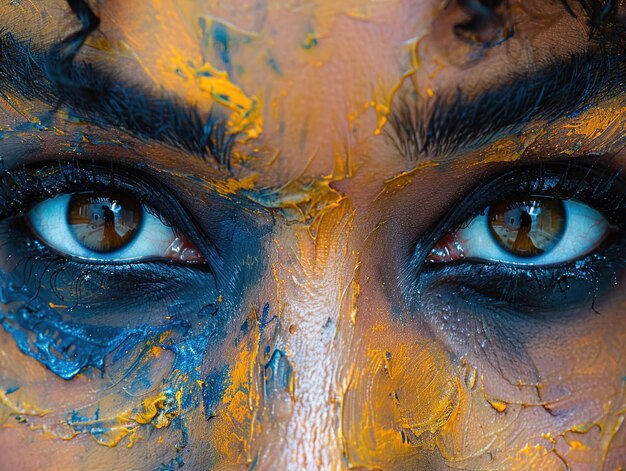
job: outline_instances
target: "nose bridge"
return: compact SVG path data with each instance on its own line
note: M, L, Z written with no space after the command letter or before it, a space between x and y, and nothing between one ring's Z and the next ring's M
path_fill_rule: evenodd
M310 470L340 470L362 466L369 469L397 469L398 463L419 463L423 469L433 469L440 464L438 451L442 430L452 434L451 422L462 400L456 368L430 331L418 322L403 322L386 300L375 277L374 258L367 250L371 232L352 229L356 216L360 226L367 223L355 211L348 196L336 194L324 203L308 223L283 224L269 241L267 275L262 290L251 298L251 306L262 306L253 310L234 343L236 354L232 359L222 410L215 423L215 430L222 430L215 445L225 462L250 465L257 470L293 469ZM368 288L361 292L362 281Z
M358 290L358 254L349 250L352 225L353 210L348 198L340 198L317 214L311 225L303 225L287 229L290 233L280 240L290 239L288 246L280 246L272 269L276 281L277 318L280 324L274 342L275 350L264 371L263 407L266 411L263 435L257 457L257 469L346 469L343 445L341 414L342 397L348 376L349 358L353 332L353 298Z
M461 393L450 358L432 336L416 322L402 328L380 297L380 293L361 293L361 263L366 242L358 239L358 231L351 230L355 212L348 197L341 197L319 212L309 225L287 226L286 232L275 238L277 252L271 268L274 276L277 326L271 345L274 350L263 370L262 419L255 457L256 469L346 469L353 467L392 469L400 462L418 463L426 469L441 465L436 449L443 429L448 428L461 401Z

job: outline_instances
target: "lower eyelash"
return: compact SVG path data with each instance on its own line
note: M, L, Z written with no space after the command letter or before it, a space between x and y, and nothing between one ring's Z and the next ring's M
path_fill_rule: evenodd
M419 270L434 244L447 234L468 226L476 216L483 213L495 200L515 194L532 194L549 196L561 199L575 199L587 204L603 214L609 223L626 230L626 183L621 177L622 169L615 170L597 165L588 165L576 162L555 162L513 170L496 177L487 184L482 184L466 196L444 217L442 221L428 233L423 236L416 246L414 254L410 262L410 270Z
M417 300L426 293L432 285L450 284L461 289L469 289L478 296L472 298L473 302L498 303L504 308L511 309L515 312L522 314L549 312L552 317L556 314L585 307L594 312L597 299L605 292L618 283L626 267L626 235L622 234L611 246L600 252L563 266L556 266L523 268L503 263L473 262L456 262L441 266L430 266L421 273Z
M419 309L430 286L445 284L475 291L487 303L499 302L521 312L537 310L565 310L568 303L571 308L588 302L590 306L604 289L614 285L626 265L626 184L620 176L621 170L616 171L595 165L590 166L581 163L557 162L510 171L479 187L454 207L443 220L417 243L413 256L402 269L401 288L409 309ZM424 263L432 248L445 235L469 224L475 216L482 213L493 201L515 193L543 194L563 199L576 198L601 212L606 219L616 227L614 235L608 239L601 248L581 260L560 266L536 267L516 267L501 263L466 260L436 264ZM565 279L578 284L565 287L563 291L568 296L553 296L551 306L548 299L540 298L547 293L556 293ZM524 290L519 289L521 280L526 280Z

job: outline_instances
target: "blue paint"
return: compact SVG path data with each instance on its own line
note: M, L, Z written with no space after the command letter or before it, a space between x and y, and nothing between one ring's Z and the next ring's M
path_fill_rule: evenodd
M158 467L156 471L175 471L178 469L182 468L184 466L184 462L182 457L179 453L175 458L173 458L167 463L162 463L159 468Z
M220 67L230 72L232 67L230 54L231 50L232 38L226 26L221 23L214 21L208 22L205 18L201 17L198 22L201 33L201 43L204 63L208 63L215 62L207 55L211 53L216 54L218 62L221 62Z
M264 368L264 387L265 397L270 399L280 392L289 391L292 382L293 368L285 353L280 350L275 349L270 359L266 364Z
M183 321L173 325L151 326L143 325L133 329L119 327L86 325L64 319L56 310L31 299L14 310L0 316L1 325L14 339L20 351L38 361L62 379L70 380L89 366L95 368L104 374L104 359L116 351L112 362L125 361L127 353L138 344L146 343L149 339L157 338L163 333L169 331L178 331L182 336L189 329ZM141 361L139 357L134 364L129 365L130 370ZM23 295L24 291L17 292Z
M229 68L231 63L230 52L230 35L226 27L222 24L217 22L213 22L211 30L214 48L223 64Z
M221 403L222 396L229 383L229 368L227 365L220 369L215 369L210 372L204 380L202 388L202 396L204 408L204 412L207 420L211 419L217 415L217 408Z
M585 106L566 115L567 118L570 119L575 118L579 116L588 110L595 105L594 103L590 103Z
M3 328L14 337L19 350L37 360L58 376L66 380L72 379L85 368L90 366L102 370L105 358L127 340L135 336L140 340L146 336L144 331L127 331L126 329L85 326L62 321L61 316L54 310L33 300L13 311L9 311L1 320Z
M260 337L264 337L265 330L271 323L277 320L277 318L275 315L270 318L269 316L270 308L270 304L266 302L264 305L261 319L257 322L259 322Z
M275 58L270 51L267 52L268 56L268 60L267 58L268 63L274 72L283 77L283 73Z
M240 330L241 332L244 336L247 335L249 328L249 322L247 318L246 321L241 325Z
M189 444L188 428L194 411L203 406L208 418L217 413L224 391L228 384L228 366L201 375L204 358L220 349L215 347L240 326L244 336L251 330L250 321L240 322L250 314L243 300L264 273L265 261L261 250L262 236L270 228L271 218L258 222L258 207L253 218L247 210L252 204L236 205L237 195L226 199L218 198L210 206L211 210L202 221L207 248L203 248L212 265L205 270L175 269L169 264L147 264L124 269L114 276L105 267L89 266L90 282L82 278L86 269L56 257L54 270L48 270L48 263L34 262L28 273L21 262L16 269L0 261L0 300L5 310L0 312L0 324L12 337L22 352L40 363L62 379L70 380L78 374L93 374L122 383L128 402L150 391L165 391L168 397L168 412L176 415L180 398L181 413L170 423L170 429L180 435L173 464L183 466L181 451ZM77 432L104 438L110 430L98 407L94 405L74 412L66 420ZM7 224L0 226L0 242L15 241L14 260L38 260L40 253L52 257L41 244L29 242L25 232L9 232ZM162 384L150 384L149 376L140 370L155 364L144 361L154 345L172 352L173 363ZM277 328L277 319L266 302L256 322L263 336L272 325ZM157 279L159 292L167 292L169 299L153 294L155 283ZM65 309L49 307L60 300L71 307ZM68 288L80 287L79 293ZM165 341L158 343L163 333Z

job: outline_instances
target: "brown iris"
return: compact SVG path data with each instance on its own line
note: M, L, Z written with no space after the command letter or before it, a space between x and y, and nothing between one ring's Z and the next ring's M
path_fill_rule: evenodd
M73 194L68 207L68 223L71 232L79 243L88 249L100 253L113 252L122 248L129 243L136 234L141 224L143 209L141 203L135 198L127 194L92 194Z
M524 257L534 257L552 249L562 238L565 228L565 209L562 201L558 199L540 196L523 195L500 200L490 207L488 218L489 227L492 235L499 244L506 250L517 256Z

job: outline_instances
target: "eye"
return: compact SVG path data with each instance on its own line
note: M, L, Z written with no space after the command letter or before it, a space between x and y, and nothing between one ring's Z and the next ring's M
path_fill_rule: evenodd
M431 251L427 259L430 262L438 263L469 259L497 262L517 265L534 266L558 265L577 260L592 252L600 246L610 232L610 225L603 215L588 205L574 199L566 200L545 196L528 194L521 194L500 199L455 231L444 236Z
M156 211L141 202L129 192L99 193L85 193L63 194L39 203L29 212L27 219L32 230L41 242L66 257L92 262L134 262L160 259L192 264L200 264L205 262L203 255L189 239L171 226L166 224Z

